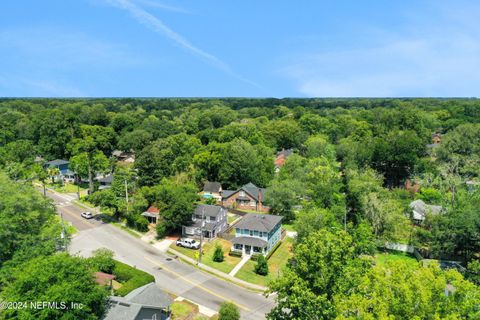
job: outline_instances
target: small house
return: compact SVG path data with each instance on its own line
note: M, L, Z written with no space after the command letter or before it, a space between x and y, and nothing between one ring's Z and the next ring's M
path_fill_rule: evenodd
M152 205L146 211L141 214L142 216L146 217L150 224L157 224L159 218L160 210L156 207Z
M146 319L167 320L171 318L171 313L170 306L173 302L171 297L165 292L160 289L156 284L152 282L143 286L133 290L124 297L116 296L111 296L108 301L105 309L105 313L102 319L105 320L116 320L120 319L125 320L141 320Z
M229 208L234 208L246 210L250 210L264 212L269 212L269 207L265 205L265 195L266 189L258 187L252 183L249 183L236 190L226 190L222 191L222 205Z
M54 159L56 160L49 161L44 164L44 168L46 169L57 168L60 172L60 174L63 174L67 172L68 169L69 171L69 161L64 160L60 159Z
M280 170L280 169L284 164L287 158L293 153L293 149L282 149L281 151L277 152L274 164L275 164L275 171L277 174Z
M440 214L443 210L442 206L434 205L430 205L426 204L423 200L416 200L412 202L411 202L409 206L412 210L412 217L413 221L419 224L423 222L428 214L435 215Z
M214 182L206 181L204 185L203 189L201 193L202 197L208 199L214 198L217 202L221 202L222 197L221 195L222 191L222 187L220 183L218 182Z
M102 190L107 189L111 187L113 180L113 174L108 174L108 175L101 177L99 177L96 179L99 184L99 188L97 189Z
M192 216L192 225L187 225L182 227L182 231L183 235L191 237L200 236L203 230L203 236L209 239L214 238L220 233L225 231L228 227L227 220L227 211L223 206L202 204L196 206L194 212Z
M267 255L276 245L281 239L281 222L283 217L281 216L266 214L246 214L235 226L235 237L231 241L233 245L232 250L248 255L255 253Z

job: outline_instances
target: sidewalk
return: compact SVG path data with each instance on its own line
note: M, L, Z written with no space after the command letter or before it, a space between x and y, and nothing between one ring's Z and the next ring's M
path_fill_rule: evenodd
M231 276L235 276L235 275L244 265L250 258L250 256L245 254L244 255L241 261L235 266L229 274Z
M267 288L259 285L252 284L248 282L242 280L225 273L201 263L197 265L197 261L171 248L167 251L175 255L189 263L197 266L201 269L213 274L219 277L227 280L244 287L254 290L262 291L263 292L267 290Z

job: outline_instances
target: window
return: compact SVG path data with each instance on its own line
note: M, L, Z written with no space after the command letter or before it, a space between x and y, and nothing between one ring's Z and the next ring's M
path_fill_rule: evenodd
M255 229L254 234L255 236L259 236L259 231L256 231Z
M255 207L256 206L256 202L254 201L250 201L250 205L251 207Z
M240 228L237 228L235 229L237 234L241 234L242 233Z
M240 250L242 250L242 245L240 244L235 244L234 248L235 246L235 249Z
M253 231L251 230L249 232L251 237L252 235L253 237Z
M245 192L244 191L240 191L239 194L242 198L243 197L245 196Z

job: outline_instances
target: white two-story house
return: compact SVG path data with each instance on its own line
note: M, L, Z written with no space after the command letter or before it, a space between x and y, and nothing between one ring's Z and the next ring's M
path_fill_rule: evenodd
M227 211L223 206L202 204L196 206L194 212L192 216L192 225L187 225L182 227L182 232L184 236L194 237L195 236L200 236L202 229L204 238L215 238L219 232L224 232L227 228Z
M248 255L256 253L267 255L272 248L281 240L281 224L282 216L266 214L247 214L235 225L236 237L231 240L233 245L231 250L241 252Z

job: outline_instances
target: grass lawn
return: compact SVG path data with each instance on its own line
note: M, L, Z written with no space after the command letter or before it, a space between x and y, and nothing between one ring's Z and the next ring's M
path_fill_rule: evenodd
M228 255L232 244L228 241L223 239L218 238L210 242L204 242L203 247L203 252L202 263L225 273L228 273L240 262L241 258ZM171 248L193 259L197 259L197 254L198 250L196 250L180 247L173 243L172 242ZM217 244L221 245L223 249L225 258L223 262L214 262L212 259L215 248Z
M202 320L217 319L216 315L215 317L209 318L199 313L198 312L198 307L190 302L183 300L185 301L177 301L173 302L171 306L172 316L172 320L185 320L189 319L198 320Z
M404 261L410 264L417 264L418 262L414 257L406 253L398 252L380 252L375 255L376 261L379 265L384 265L390 261Z
M297 231L294 229L294 225L292 224L290 224L282 223L282 227L287 231Z
M48 184L47 187L51 188L58 192L63 193L77 193L78 191L77 185L76 185L72 183L65 183L64 185L54 184ZM83 193L87 190L81 186L80 185L79 191L80 189L80 193Z
M293 239L286 237L281 244L268 260L269 272L268 276L262 276L255 273L254 268L257 262L249 260L238 272L235 276L240 279L251 283L260 285L265 286L272 280L276 278L281 274L281 270L292 256L292 251Z
M227 221L229 224L236 220L236 219L240 217L241 216L232 213L228 213L227 216Z

